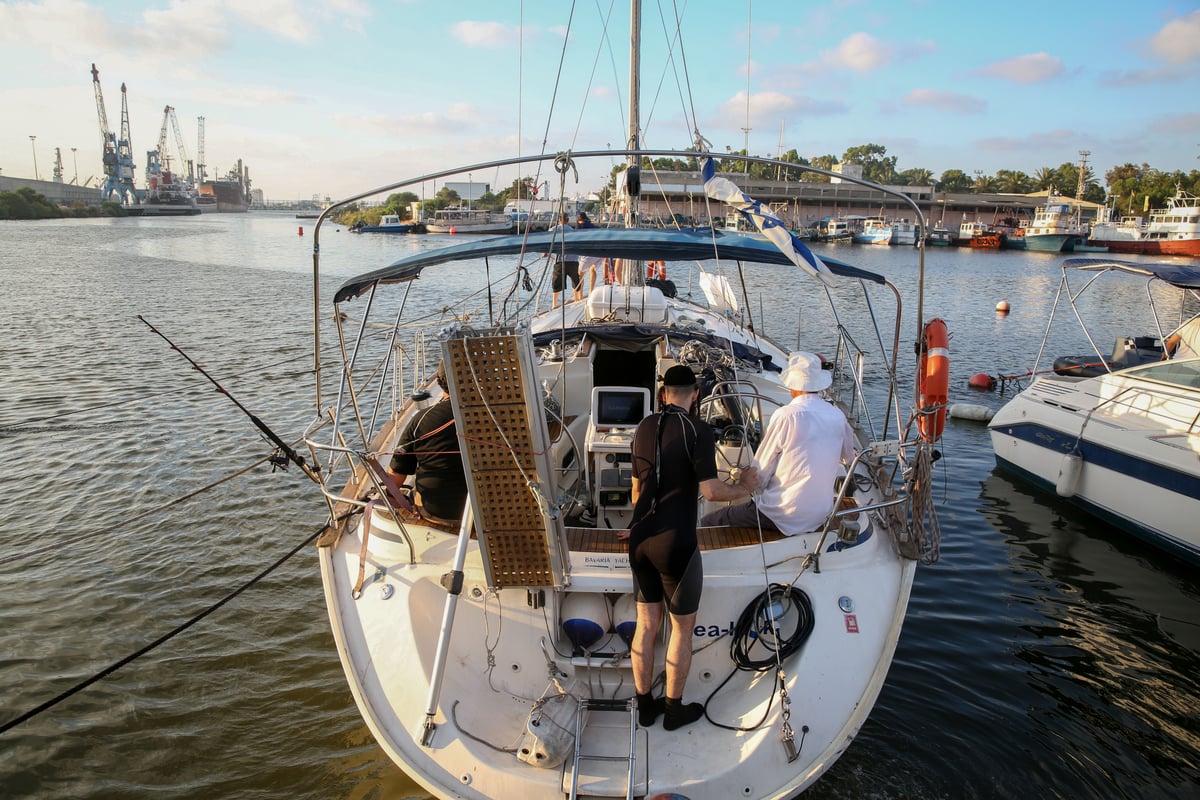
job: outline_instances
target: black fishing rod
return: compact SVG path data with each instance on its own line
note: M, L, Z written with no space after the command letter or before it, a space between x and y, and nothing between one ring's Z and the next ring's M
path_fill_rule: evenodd
M192 367L213 384L217 390L235 404L266 437L292 462L299 466L303 472L315 482L321 484L322 482L318 473L319 467L310 466L305 459L255 415L250 411L222 386L198 363L160 331L140 315L136 315L138 319L190 363Z

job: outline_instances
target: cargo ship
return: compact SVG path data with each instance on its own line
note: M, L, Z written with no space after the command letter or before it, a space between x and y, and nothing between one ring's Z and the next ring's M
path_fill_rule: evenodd
M236 168L229 171L224 179L204 182L198 188L198 203L202 211L213 211L225 213L237 213L246 212L250 205L250 189L251 185L248 171L239 158Z

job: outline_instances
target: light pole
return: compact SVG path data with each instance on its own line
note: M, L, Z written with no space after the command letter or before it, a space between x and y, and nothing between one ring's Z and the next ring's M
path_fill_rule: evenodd
M40 176L38 172L36 156L36 144L35 146L36 135L29 135L31 142L31 147L33 154L33 160L35 171L35 180L40 180Z
M77 148L73 146L71 149L73 158L74 168L74 178L72 183L76 185L78 184L78 179L77 158L76 154Z

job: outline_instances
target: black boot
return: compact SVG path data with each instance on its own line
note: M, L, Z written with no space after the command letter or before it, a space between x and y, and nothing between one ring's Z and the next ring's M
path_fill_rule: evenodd
M683 705L681 699L665 698L665 715L663 726L666 730L675 730L696 721L704 715L704 706L699 703L694 703Z
M665 702L663 698L654 698L650 692L645 694L637 694L638 720L641 727L651 727L664 710Z

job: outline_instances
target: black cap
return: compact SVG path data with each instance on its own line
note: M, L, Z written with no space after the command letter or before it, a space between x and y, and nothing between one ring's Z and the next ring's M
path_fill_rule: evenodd
M662 380L664 386L671 386L686 387L695 386L697 382L696 377L692 370L688 367L681 365L675 365L668 369Z

